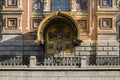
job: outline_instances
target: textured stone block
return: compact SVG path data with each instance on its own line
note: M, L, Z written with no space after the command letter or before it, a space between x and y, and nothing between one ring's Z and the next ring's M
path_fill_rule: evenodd
M79 51L79 47L75 47L74 51L75 49L75 51Z
M119 77L115 77L115 80L120 80L120 75Z
M33 51L34 49L34 47L24 47L24 50Z
M24 51L23 54L26 55L30 55L29 52L30 51Z
M90 41L85 41L80 44L81 48L83 45L83 47L86 46L90 46L90 44L91 46Z
M3 46L11 46L11 42L7 41L2 41L0 45Z
M23 54L26 55L40 55L40 52L38 51L24 51Z
M6 47L6 50L11 50L9 51L13 50L16 50L15 47Z
M116 40L117 38L117 36L116 35L112 35L111 33L111 35L107 35L107 34L103 32L101 33L100 31L100 34L106 34L104 35L98 35L98 40ZM98 31L98 33L99 33L99 32Z
M41 50L41 48L39 47L33 47L34 50L37 51Z
M90 44L92 48L92 46L95 47L96 46L96 42L95 41L91 41Z
M97 48L95 47L91 47L92 51L96 51Z
M10 55L22 55L23 52L21 51L12 51L11 50Z
M0 55L10 55L11 52L9 51L0 51Z
M23 46L23 42L20 41L20 42L11 43L15 46Z
M99 51L98 50L97 55L108 55L108 52L103 51Z
M3 39L1 40L5 41L16 40L22 40L22 35L3 35Z
M17 80L17 77L16 77L12 76L14 77L9 77L8 80Z
M107 51L112 51L112 47L104 47L104 50Z
M85 47L86 51L95 51L96 49L96 47Z
M68 77L58 77L58 79L56 80L69 80Z
M80 53L81 52L77 51L76 50L75 55L79 56L77 55L80 55Z
M115 40L111 41L113 40L109 41L109 46L114 46L112 47L116 46L119 46L119 42Z
M99 51L103 51L103 48L105 47L97 47L98 52Z
M66 72L62 71L58 72L60 71L45 71L47 72L43 72L43 76L46 77L65 77ZM68 71L68 73L69 73L69 72ZM47 74L47 75L46 76L46 74Z
M112 55L119 56L119 51L111 51L110 50L109 55L111 55L114 56Z
M103 77L97 76L99 77L91 77L90 80L114 80L114 77L109 77L105 76ZM108 72L108 74L109 74L109 73Z
M93 49L90 47L85 47L86 52L87 51L91 51Z
M43 72L45 71L38 72L40 71L36 72L32 71L34 72L31 72L31 75L34 76L44 77L46 75L43 75ZM24 74L21 75L24 76Z
M68 71L70 72L66 72L65 75L67 77L86 77L91 76L91 73L89 72L83 72L77 71L79 72L73 71Z
M58 77L48 77L48 80L58 80ZM66 80L65 78L64 80ZM40 78L40 80L41 80L41 79Z
M85 47L76 47L75 50L82 51L86 50L85 49Z
M0 50L6 50L6 47L4 47L0 46Z
M24 46L37 46L35 42L33 41L35 40L24 40L23 43L24 41Z
M68 77L68 79L67 80L90 80L90 77ZM65 79L66 80L66 79Z
M23 47L16 47L14 48L18 51L22 51L23 49Z
M35 52L39 52L39 54L44 54L44 51L42 50L38 51Z
M100 40L101 41L97 41L97 46L99 47L104 46L102 47L107 46L108 46L108 41Z
M90 52L88 51L82 51L78 54L83 55L90 55Z
M97 54L96 51L92 51L91 50L90 55L94 55Z
M79 77L79 80L91 80L91 78L89 77Z
M39 55L41 53L38 51L30 51L29 54L32 55Z
M16 40L16 41L11 40L13 41L2 41L0 45L3 46L22 46L23 45L22 41L17 40L19 41Z
M37 70L33 71L29 71L30 70L26 71L0 71L0 79L3 80L12 80L10 79L15 80L120 80L120 71L93 71L95 70L91 71L83 71L85 70L79 71L50 71L52 70L48 71L35 71Z
M113 47L113 51L119 51L119 47Z

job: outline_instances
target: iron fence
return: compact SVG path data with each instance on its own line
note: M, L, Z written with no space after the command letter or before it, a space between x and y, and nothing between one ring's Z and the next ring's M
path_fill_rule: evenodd
M41 58L38 62L37 60L37 65L42 66L80 66L81 64L81 57L45 57L47 58L43 58L43 61ZM41 61L40 62L40 60L41 60Z
M22 65L22 57L20 56L0 56L0 65L3 66L18 66Z
M115 57L111 56L101 57L100 56L96 58L96 65L101 66L108 65L110 66L113 65L111 66L116 65L120 65L120 57Z
M81 67L81 62L82 58L81 56L65 57L48 57L36 56L36 66L67 66L71 67L74 66L74 67L76 66ZM87 58L88 62L86 64L89 66L119 66L120 64L120 57L110 56L92 56L92 57L90 56L88 60ZM0 57L0 66L28 66L30 65L29 60L30 62L30 58L29 57L31 56L13 56L3 55L1 56Z

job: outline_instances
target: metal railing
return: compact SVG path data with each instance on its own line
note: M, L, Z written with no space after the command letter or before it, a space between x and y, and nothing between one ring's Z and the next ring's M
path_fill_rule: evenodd
M114 66L120 65L120 57L110 56L97 56L93 58L93 61L90 57L89 60L89 65L100 66L112 66L116 65ZM91 62L91 63L90 64L90 62Z
M23 56L13 56L7 55L4 55L0 56L0 66L25 66L27 64L24 64L23 60Z
M81 64L81 57L47 57L42 60L41 58L41 61L38 62L37 60L37 65L40 66L80 66Z
M61 66L68 67L66 66L73 67L79 67L83 66L81 64L81 62L84 60L87 60L86 64L88 65L86 66L120 66L120 57L110 56L95 56L89 57L89 60L88 58L84 59L82 59L82 57L81 56L67 57L44 57L44 58L40 56L38 57L37 55L36 60L36 66L50 66L48 67L54 66L52 67L57 66ZM31 56L13 56L7 55L3 55L1 56L0 57L0 66L7 66L5 67L12 66L18 67L21 66L28 66L30 65L29 60L30 62L30 58L29 57Z
M106 57L97 57L96 62L96 63L98 66L102 66L106 65L110 66L113 65L111 66L116 65L120 65L120 57L112 57L114 56L110 57L112 56L108 56Z

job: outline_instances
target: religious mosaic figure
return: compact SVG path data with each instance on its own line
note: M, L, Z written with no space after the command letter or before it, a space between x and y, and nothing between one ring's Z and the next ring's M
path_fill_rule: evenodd
M61 36L58 36L57 39L57 51L59 54L62 50L62 43Z

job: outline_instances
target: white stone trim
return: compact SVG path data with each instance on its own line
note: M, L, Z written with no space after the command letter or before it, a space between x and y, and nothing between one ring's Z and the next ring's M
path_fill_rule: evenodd
M19 19L19 28L22 32L22 15Z
M71 7L71 11L76 11L76 0L71 0L70 4L71 2L71 6L69 7ZM73 7L73 8L72 9L72 7Z
M30 1L28 0L27 1L27 25L26 29L29 30L30 30L30 11L29 13L30 5L29 6Z
M44 5L44 11L49 11L50 9L50 0L45 0L43 1ZM46 1L46 6L45 4ZM45 8L46 8L46 9L45 10Z
M21 15L20 22L20 26L21 32L23 30L22 27L22 17Z
M20 6L21 9L22 7L22 0L19 0Z

